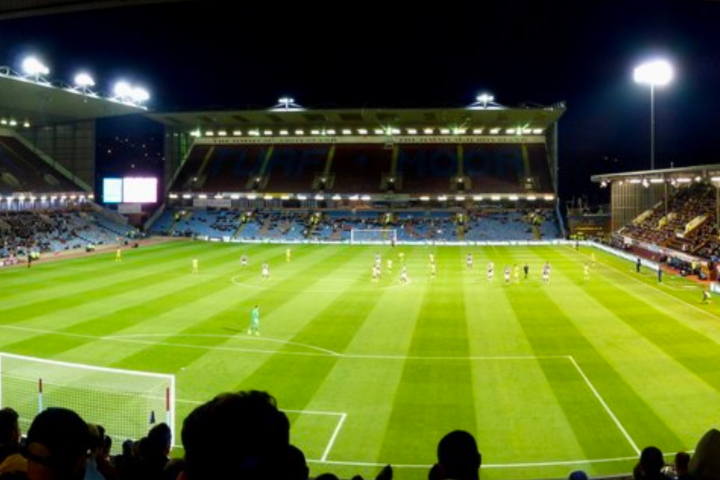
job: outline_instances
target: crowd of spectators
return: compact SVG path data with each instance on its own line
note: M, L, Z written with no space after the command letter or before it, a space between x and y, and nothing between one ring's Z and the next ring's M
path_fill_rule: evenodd
M44 410L34 418L25 438L21 437L17 411L7 407L0 410L0 480L309 480L311 473L302 450L290 443L290 423L285 413L278 409L275 399L266 392L252 390L221 394L194 409L184 421L181 434L184 457L171 459L172 433L167 425L162 423L151 428L146 437L136 440L124 440L121 454L111 455L112 440L100 425L89 424L72 410L54 407ZM632 474L634 480L717 480L720 476L720 431L712 429L701 438L693 455L682 452L676 454L674 464L667 464L660 449L653 446L644 449ZM443 436L437 445L437 457L426 475L429 480L479 480L482 458L475 437L467 431L455 430ZM395 476L392 467L388 464L377 473L376 480L390 480ZM314 476L316 480L337 480L337 476L329 471ZM587 480L587 475L582 470L570 473L569 480ZM359 474L351 480L363 480Z

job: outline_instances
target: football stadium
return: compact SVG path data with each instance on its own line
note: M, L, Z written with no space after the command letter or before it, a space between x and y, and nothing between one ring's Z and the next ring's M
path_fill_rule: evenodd
M591 179L610 193L608 211L564 210L559 194L558 135L566 104L508 107L483 94L466 106L447 108L306 108L289 97L263 109L156 112L146 107L144 91L125 84L108 97L93 90L90 77L64 87L47 81L41 61L32 59L24 72L0 66L0 448L12 442L4 431L16 421L27 448L25 470L0 456L0 476L34 468L59 469L61 454L72 455L74 418L60 418L67 408L83 419L82 456L102 477L62 476L51 478L219 478L291 478L291 454L265 458L277 429L304 455L310 477L335 478L463 478L468 469L483 478L516 480L592 477L665 478L650 473L684 476L676 453L689 452L698 479L704 455L718 457L702 436L717 426L720 401L720 312L715 302L718 281L720 164L602 174ZM99 176L95 154L98 124L113 118L154 123L163 133L163 174ZM213 448L238 460L230 470L205 465Z

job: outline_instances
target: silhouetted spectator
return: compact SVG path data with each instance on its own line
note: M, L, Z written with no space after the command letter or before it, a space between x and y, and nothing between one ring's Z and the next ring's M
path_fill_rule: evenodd
M225 393L198 407L185 419L182 432L182 440L185 450L186 469L185 473L187 480L204 480L227 479L237 480L252 479L279 479L285 476L286 461L289 442L289 422L285 414L277 409L275 399L265 392L255 391L246 391L237 393Z
M670 480L662 471L665 464L662 452L656 447L646 447L641 453L640 460L633 473L635 480Z
M675 456L675 470L676 476L678 480L688 480L691 478L689 474L689 470L690 456L687 452L678 452Z
M720 430L712 429L705 433L698 443L689 465L689 471L692 478L698 480L720 480Z
M90 443L88 425L78 414L71 410L60 408L48 408L36 416L28 430L26 455L28 460L27 476L29 480L82 480L85 473L85 467Z
M465 431L457 430L446 434L439 443L437 452L438 458L438 471L441 479L468 480L479 480L479 471L482 459L473 435Z
M20 438L21 434L18 422L19 414L11 408L4 408L0 410L0 478L8 477L11 475L21 475L25 473L27 469L27 463L24 456L21 455L21 451Z
M309 476L309 470L304 453L297 447L289 444L287 456L287 468L288 466L286 480L308 480Z

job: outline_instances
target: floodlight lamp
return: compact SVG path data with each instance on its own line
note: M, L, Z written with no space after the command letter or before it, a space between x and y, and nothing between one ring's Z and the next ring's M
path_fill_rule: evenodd
M113 90L116 96L122 99L126 99L132 97L133 90L131 86L127 82L123 81L118 81L115 85Z
M487 93L482 93L476 97L476 100L481 103L482 103L484 107L487 107L487 104L494 101L494 96L491 95Z
M638 83L648 84L654 86L659 86L666 85L672 81L674 74L672 65L667 60L655 60L643 64L634 69L634 81Z
M89 88L95 86L94 79L87 73L83 72L76 75L74 79L75 85L82 88Z
M48 67L43 64L37 57L33 56L29 56L23 60L22 64L22 68L25 73L30 76L38 77L42 75L48 75L49 71Z
M134 102L139 103L143 103L149 100L150 96L148 91L140 87L136 87L132 89L131 94L130 94Z

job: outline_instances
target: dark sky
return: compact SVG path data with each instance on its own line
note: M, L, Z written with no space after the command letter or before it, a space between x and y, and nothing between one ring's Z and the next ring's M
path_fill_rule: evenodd
M480 91L489 90L501 104L512 106L528 101L546 105L566 100L568 111L560 123L561 179L565 197L582 194L590 173L649 168L649 88L632 82L632 67L648 57L663 55L677 67L675 83L656 91L656 167L665 167L720 162L720 2L705 0L542 1L538 0L490 1L394 2L333 2L332 6L311 2L255 2L202 0L183 4L138 7L40 17L0 22L0 64L16 67L25 53L36 52L51 66L51 78L70 81L79 67L90 69L106 93L119 75L147 86L153 96L149 107L162 111L210 108L264 108L274 105L280 96L290 94L304 107L454 107L469 104Z

